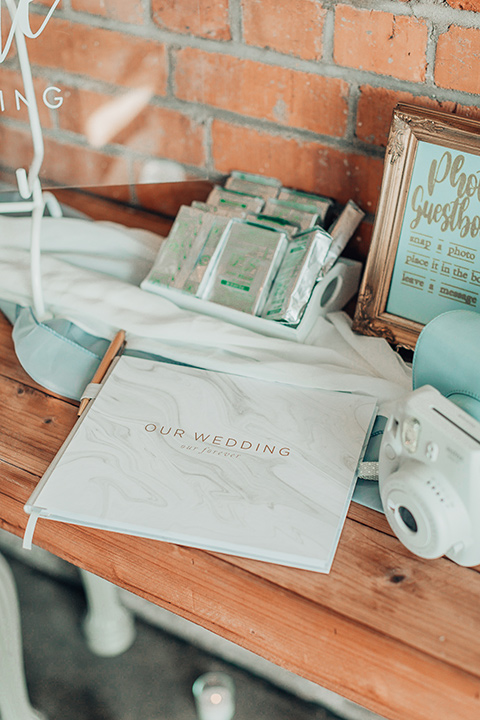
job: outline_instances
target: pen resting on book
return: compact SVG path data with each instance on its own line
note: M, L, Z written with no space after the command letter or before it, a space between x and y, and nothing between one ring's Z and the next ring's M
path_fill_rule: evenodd
M125 345L125 330L120 330L115 336L109 346L96 371L91 381L93 383L100 383L103 379L114 358ZM81 400L77 415L80 416L88 405L89 399L86 397Z

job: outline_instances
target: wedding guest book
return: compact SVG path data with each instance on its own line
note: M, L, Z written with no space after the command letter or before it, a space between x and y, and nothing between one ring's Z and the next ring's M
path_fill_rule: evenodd
M329 392L270 382L122 355L115 361L94 400L90 402L24 508L30 515L30 536L38 517L77 524L323 572L329 572L353 490L358 466L377 407L373 399L352 393Z

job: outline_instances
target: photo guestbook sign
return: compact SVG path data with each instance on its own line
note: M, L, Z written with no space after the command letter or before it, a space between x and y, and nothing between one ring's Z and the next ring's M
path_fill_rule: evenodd
M480 123L460 117L399 104L394 112L386 154L383 182L369 255L355 315L354 328L361 333L386 337L393 344L413 349L422 327L439 314L454 309L480 310Z

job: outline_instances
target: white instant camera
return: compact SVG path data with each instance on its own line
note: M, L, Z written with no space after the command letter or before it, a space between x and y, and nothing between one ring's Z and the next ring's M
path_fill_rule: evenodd
M427 385L410 393L403 402L398 403L388 419L381 444L379 463L379 488L384 509L390 525L401 542L413 553L425 558L435 558L445 555L460 565L469 566L480 564L480 423L433 388Z

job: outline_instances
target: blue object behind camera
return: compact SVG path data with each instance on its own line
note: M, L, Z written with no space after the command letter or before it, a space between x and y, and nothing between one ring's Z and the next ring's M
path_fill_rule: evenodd
M416 345L413 361L413 388L416 389L424 385L431 385L471 416L480 422L480 315L475 312L467 310L454 310L439 315L426 325L420 335Z

